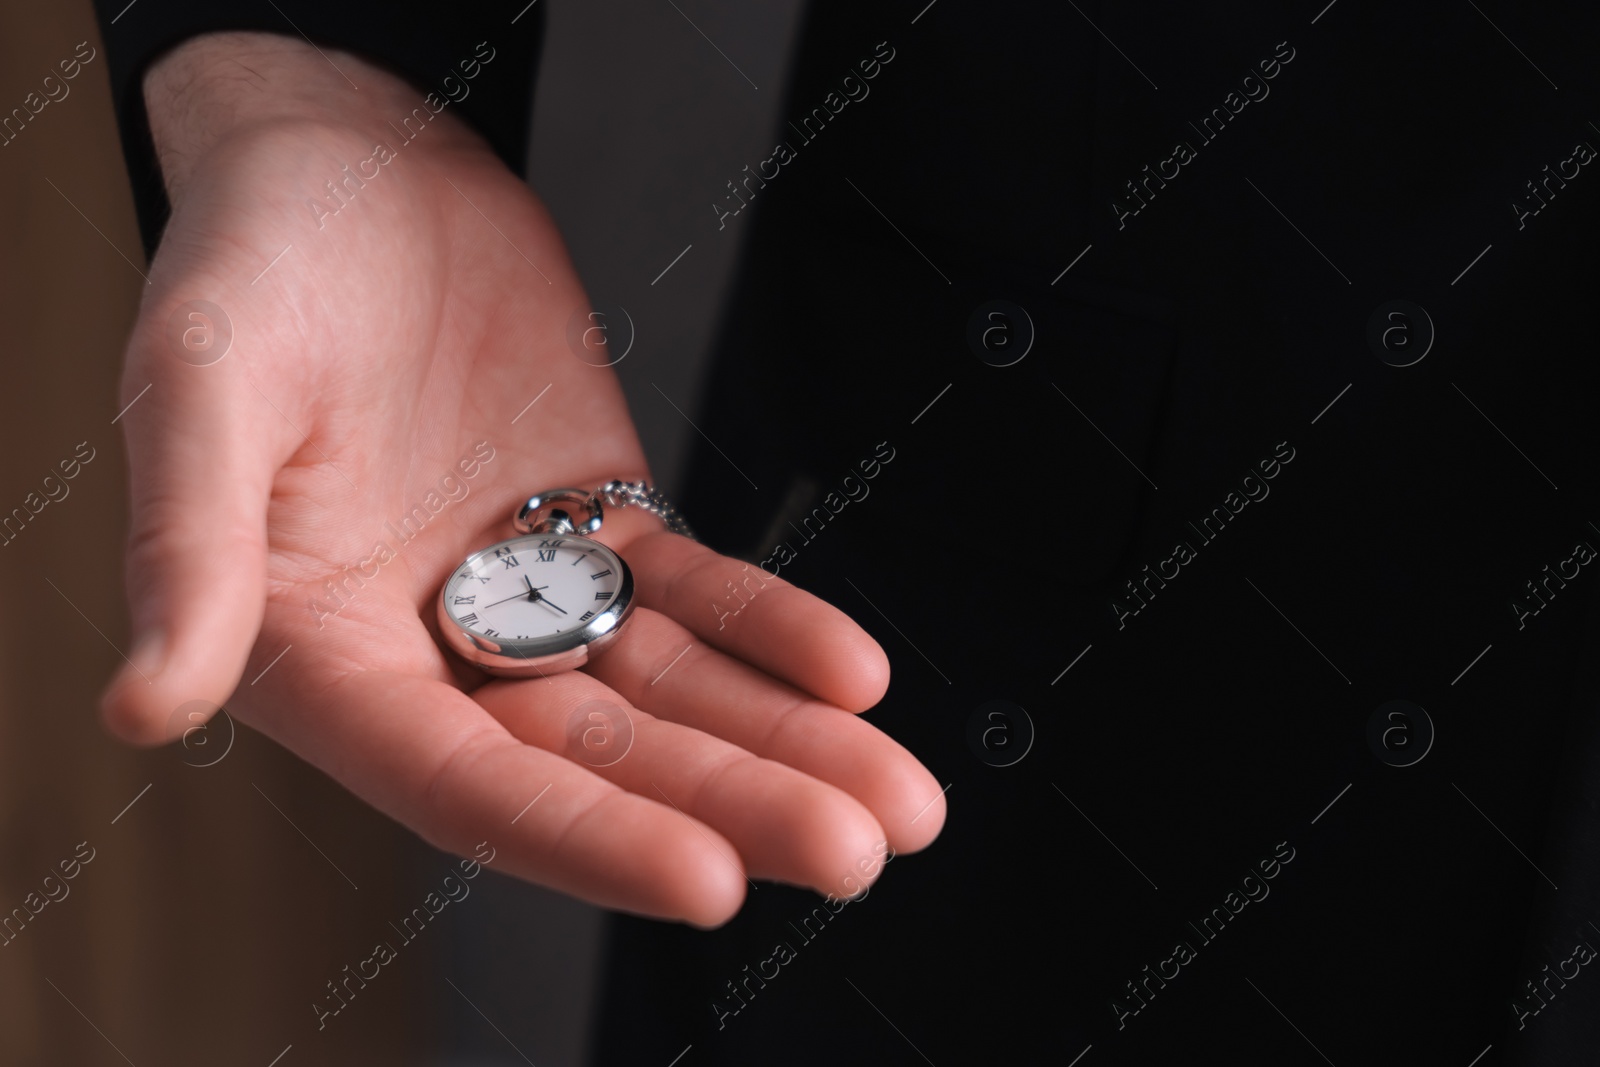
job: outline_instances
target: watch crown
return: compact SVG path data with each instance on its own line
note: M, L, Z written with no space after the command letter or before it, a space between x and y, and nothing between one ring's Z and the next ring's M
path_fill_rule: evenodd
M562 509L551 509L543 519L532 527L532 532L566 535L574 533L576 528L571 519L569 513Z

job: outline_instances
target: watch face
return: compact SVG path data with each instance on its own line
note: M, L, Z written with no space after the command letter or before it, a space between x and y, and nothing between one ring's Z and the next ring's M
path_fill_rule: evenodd
M478 665L500 673L537 673L580 665L614 633L629 609L632 593L631 573L619 555L598 542L578 535L533 534L506 540L474 554L457 567L443 588L440 605L441 629L451 646Z

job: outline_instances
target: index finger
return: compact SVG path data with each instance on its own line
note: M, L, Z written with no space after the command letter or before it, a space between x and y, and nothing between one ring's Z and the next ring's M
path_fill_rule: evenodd
M743 564L680 535L658 531L638 538L626 546L641 604L676 620L702 640L842 709L859 712L874 706L883 697L889 682L889 660L875 640L840 610L759 567Z

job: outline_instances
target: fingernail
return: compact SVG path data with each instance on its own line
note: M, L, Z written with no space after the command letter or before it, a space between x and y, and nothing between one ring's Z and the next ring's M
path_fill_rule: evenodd
M137 639L128 658L129 664L139 677L147 683L152 681L164 667L167 653L165 632L158 630L152 630L144 633Z

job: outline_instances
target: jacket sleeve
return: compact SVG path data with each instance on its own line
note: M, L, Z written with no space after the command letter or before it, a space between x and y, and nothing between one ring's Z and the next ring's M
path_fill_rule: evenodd
M207 0L164 0L160 3L94 0L108 63L115 112L147 256L153 254L170 211L146 115L142 87L143 74L164 52L192 36L216 31L256 31L303 37L315 45L356 52L418 86L420 95L432 90L452 99L462 93L463 71L488 51L494 62L479 65L470 89L453 107L463 119L476 128L513 171L523 175L534 77L544 30L544 4L514 0L498 3L462 0L447 4L417 0L388 0L383 4L344 0L285 0L231 4Z

